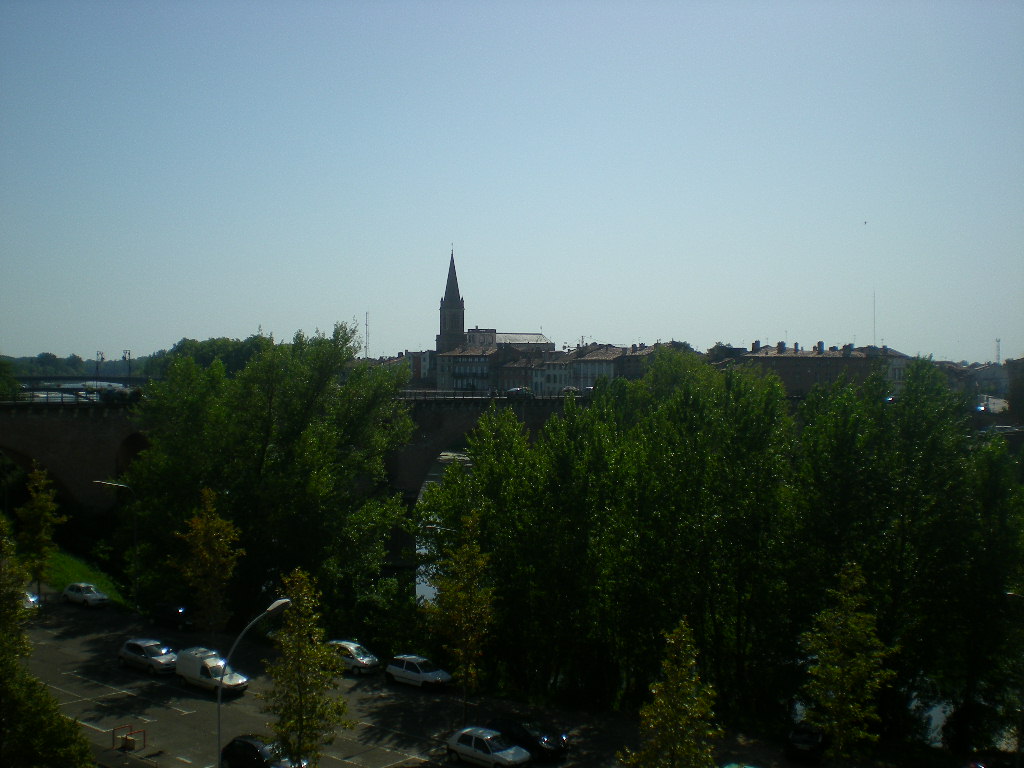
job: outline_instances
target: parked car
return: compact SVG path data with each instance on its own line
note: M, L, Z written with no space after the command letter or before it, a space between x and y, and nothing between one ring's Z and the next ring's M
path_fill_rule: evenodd
M397 681L416 686L437 686L444 685L450 682L452 678L449 673L439 668L431 661L425 657L414 655L400 655L393 658L387 666L385 672L386 678L392 682Z
M296 762L282 755L278 744L264 742L260 737L252 735L243 735L235 738L221 750L221 768L306 768L308 761L304 759Z
M827 740L823 730L802 722L795 724L787 736L785 751L786 756L793 759L818 762L822 759L827 745Z
M446 752L450 759L461 760L491 768L522 765L530 761L530 753L521 747L510 744L496 731L486 728L472 726L462 728L451 735L446 744Z
M534 399L534 392L528 387L513 387L505 391L506 398L511 399Z
M23 592L22 607L26 609L35 609L40 607L39 595L28 591Z
M358 674L366 674L379 670L380 664L379 659L357 642L345 640L332 640L327 643L339 653L346 668Z
M217 651L202 647L194 647L180 651L177 658L176 673L181 681L209 690L216 690L222 683L224 692L241 693L248 687L248 680L245 676L231 669L219 655Z
M103 606L110 602L109 597L97 589L94 585L86 583L71 583L64 590L61 598L63 602L68 602L80 604L90 607L94 607Z
M123 665L132 666L142 669L150 674L158 674L171 673L176 669L177 655L170 647L155 639L143 638L134 638L126 641L118 651L119 662Z
M522 720L512 717L500 717L492 720L486 725L489 729L499 732L507 742L526 749L535 761L563 759L567 756L569 747L568 735L535 722Z

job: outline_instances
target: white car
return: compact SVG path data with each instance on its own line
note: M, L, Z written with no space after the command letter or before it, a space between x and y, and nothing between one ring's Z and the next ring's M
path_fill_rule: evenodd
M393 658L386 668L385 675L389 681L395 681L421 687L425 685L430 686L438 686L448 684L453 679L449 673L439 668L427 658L415 655L400 655Z
M525 748L508 744L499 732L485 728L472 726L460 729L449 737L446 747L447 755L451 758L481 765L487 768L501 768L505 766L518 766L529 762L531 755Z
M65 588L62 594L62 601L75 603L84 605L91 607L103 606L110 602L109 597L105 594L99 591L94 585L86 583L72 583Z
M123 644L118 653L119 662L123 665L133 666L144 670L151 674L171 673L175 670L177 659L176 653L169 647L157 640L144 638L135 638L127 641Z
M345 640L332 640L327 643L338 652L346 668L356 673L365 674L378 670L380 666L379 659L357 642Z
M176 674L181 681L208 690L215 690L221 686L225 693L243 693L248 685L248 678L232 669L219 654L217 651L202 647L194 647L179 651L176 666Z

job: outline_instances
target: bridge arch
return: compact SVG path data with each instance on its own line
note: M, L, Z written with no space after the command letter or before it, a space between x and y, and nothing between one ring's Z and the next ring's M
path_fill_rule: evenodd
M89 507L107 509L116 502L109 489L95 484L94 480L110 480L120 475L147 444L145 437L133 422L127 406L96 403L13 402L0 405L0 451L10 460L28 471L34 461L47 470L61 498Z
M34 459L49 472L62 498L91 508L109 509L116 503L116 495L93 481L114 479L122 474L149 442L133 421L127 405L90 402L0 402L0 451L27 470ZM415 427L411 441L388 457L387 469L392 487L401 493L409 507L414 504L431 469L442 452L463 449L466 436L476 425L480 417L492 404L513 409L532 435L537 434L549 417L563 409L562 398L542 398L516 402L486 398L442 398L407 401Z
M476 425L481 415L495 402L499 408L512 408L521 422L526 426L531 435L536 435L552 414L562 412L564 401L560 398L542 398L514 402L484 398L442 399L409 401L410 413L415 426L413 435L408 443L389 457L387 467L392 487L401 492L407 505L411 507L416 501L423 485L442 452L461 450L465 445L466 436Z

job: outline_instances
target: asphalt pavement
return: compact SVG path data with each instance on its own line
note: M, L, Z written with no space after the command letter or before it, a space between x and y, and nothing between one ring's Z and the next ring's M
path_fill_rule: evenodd
M128 637L155 637L178 649L200 644L226 651L234 637L210 638L160 629L113 606L97 609L59 603L50 595L28 629L34 650L29 660L30 669L53 691L66 715L77 720L88 737L99 765L125 768L173 766L177 768L214 768L218 759L216 694L182 685L174 675L156 677L117 665L117 650ZM456 728L464 724L482 724L493 716L517 711L515 704L484 698L470 699L465 708L457 690L433 691L386 683L379 674L343 678L338 693L346 699L351 727L338 730L334 743L325 748L321 766L354 766L358 768L402 768L441 763L445 760L444 739ZM569 733L574 748L565 768L608 768L617 764L615 752L634 737L629 723L615 717L551 711L543 713L551 724ZM268 687L262 661L271 649L246 635L236 650L231 665L251 678L249 690L239 697L224 698L220 713L223 742L243 733L267 733L266 716L260 712L257 694Z

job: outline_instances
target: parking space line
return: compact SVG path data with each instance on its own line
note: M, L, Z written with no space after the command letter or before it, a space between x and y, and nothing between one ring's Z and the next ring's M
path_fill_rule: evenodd
M150 698L130 690L109 685L101 681L96 680L80 674L76 671L61 673L65 676L77 678L85 682L107 689L112 692L104 695L92 697L84 697L79 693L71 691L65 691L55 686L51 686L69 695L79 697L78 701L84 701L93 700L116 694L126 695L156 703L170 710L183 715L193 714L195 710L185 710L171 704L162 702L157 702ZM143 716L139 715L142 720L146 718Z

